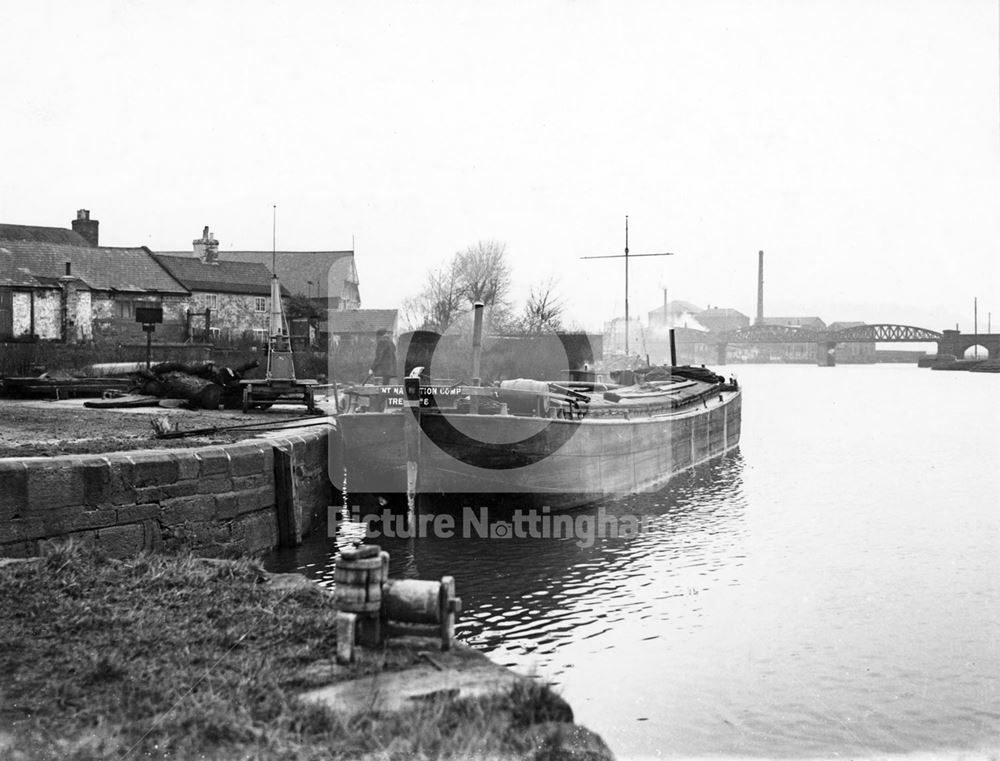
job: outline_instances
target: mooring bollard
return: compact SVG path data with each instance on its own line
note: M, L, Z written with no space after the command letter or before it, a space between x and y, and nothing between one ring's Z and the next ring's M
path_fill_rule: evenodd
M335 587L335 603L338 609L338 660L345 654L350 661L354 642L370 647L379 644L382 640L381 626L382 586L388 575L389 556L376 545L361 545L353 549L343 550L337 560L334 573ZM339 638L342 630L345 637L351 644L341 654ZM349 624L344 614L351 614L355 619Z
M335 567L335 602L337 609L337 660L343 663L352 661L354 643L370 647L380 645L389 634L404 635L409 634L440 637L442 650L450 649L454 636L455 617L461 612L461 599L455 596L455 583L453 577L445 576L439 582L408 579L388 579L389 554L376 545L361 545L353 549L342 550Z

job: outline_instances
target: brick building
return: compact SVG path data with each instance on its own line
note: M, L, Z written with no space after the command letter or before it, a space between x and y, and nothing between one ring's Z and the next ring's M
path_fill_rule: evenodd
M109 247L99 245L98 221L90 218L89 210L81 209L72 223L72 229L0 223L0 339L86 341L103 334L130 333L143 334L134 319L136 305L158 305L164 309L164 327L183 325L190 298L190 291L166 270L146 247Z

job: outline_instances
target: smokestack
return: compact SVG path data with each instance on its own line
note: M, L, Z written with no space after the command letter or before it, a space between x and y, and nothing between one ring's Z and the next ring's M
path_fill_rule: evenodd
M72 230L84 238L93 247L97 247L99 238L98 233L99 221L90 219L90 211L86 209L81 209L77 211L77 217L71 222Z
M764 321L763 303L764 285L764 253L761 249L759 252L758 277L757 314L755 324L762 325Z

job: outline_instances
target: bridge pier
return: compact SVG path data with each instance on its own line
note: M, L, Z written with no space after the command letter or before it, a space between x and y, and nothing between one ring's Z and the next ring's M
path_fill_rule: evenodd
M836 342L825 341L827 342L816 342L816 353L817 365L821 367L834 367L836 364Z
M1000 358L1000 334L964 334L954 330L943 330L941 339L937 343L939 355L953 355L960 359L964 357L965 352L971 347L977 345L984 347L988 359Z

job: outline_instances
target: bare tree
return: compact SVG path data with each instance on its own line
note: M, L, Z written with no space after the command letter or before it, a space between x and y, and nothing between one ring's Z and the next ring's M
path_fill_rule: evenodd
M556 331L562 328L561 319L564 307L561 297L555 292L555 282L551 279L532 286L520 319L520 327L525 333L538 334L544 331Z
M509 309L506 298L510 288L511 274L506 258L506 245L496 241L481 241L454 255L443 267L429 272L423 288L418 295L404 304L404 311L410 324L415 327L443 332L474 303L481 302L488 306L493 324L503 323L507 318Z
M497 307L505 304L511 281L511 271L506 259L506 245L501 242L490 240L476 243L456 255L455 260L462 295L471 303L481 302L487 306Z
M428 272L424 287L418 295L404 303L404 312L412 326L417 328L442 332L446 329L463 307L464 296L458 268L457 255L440 268Z

